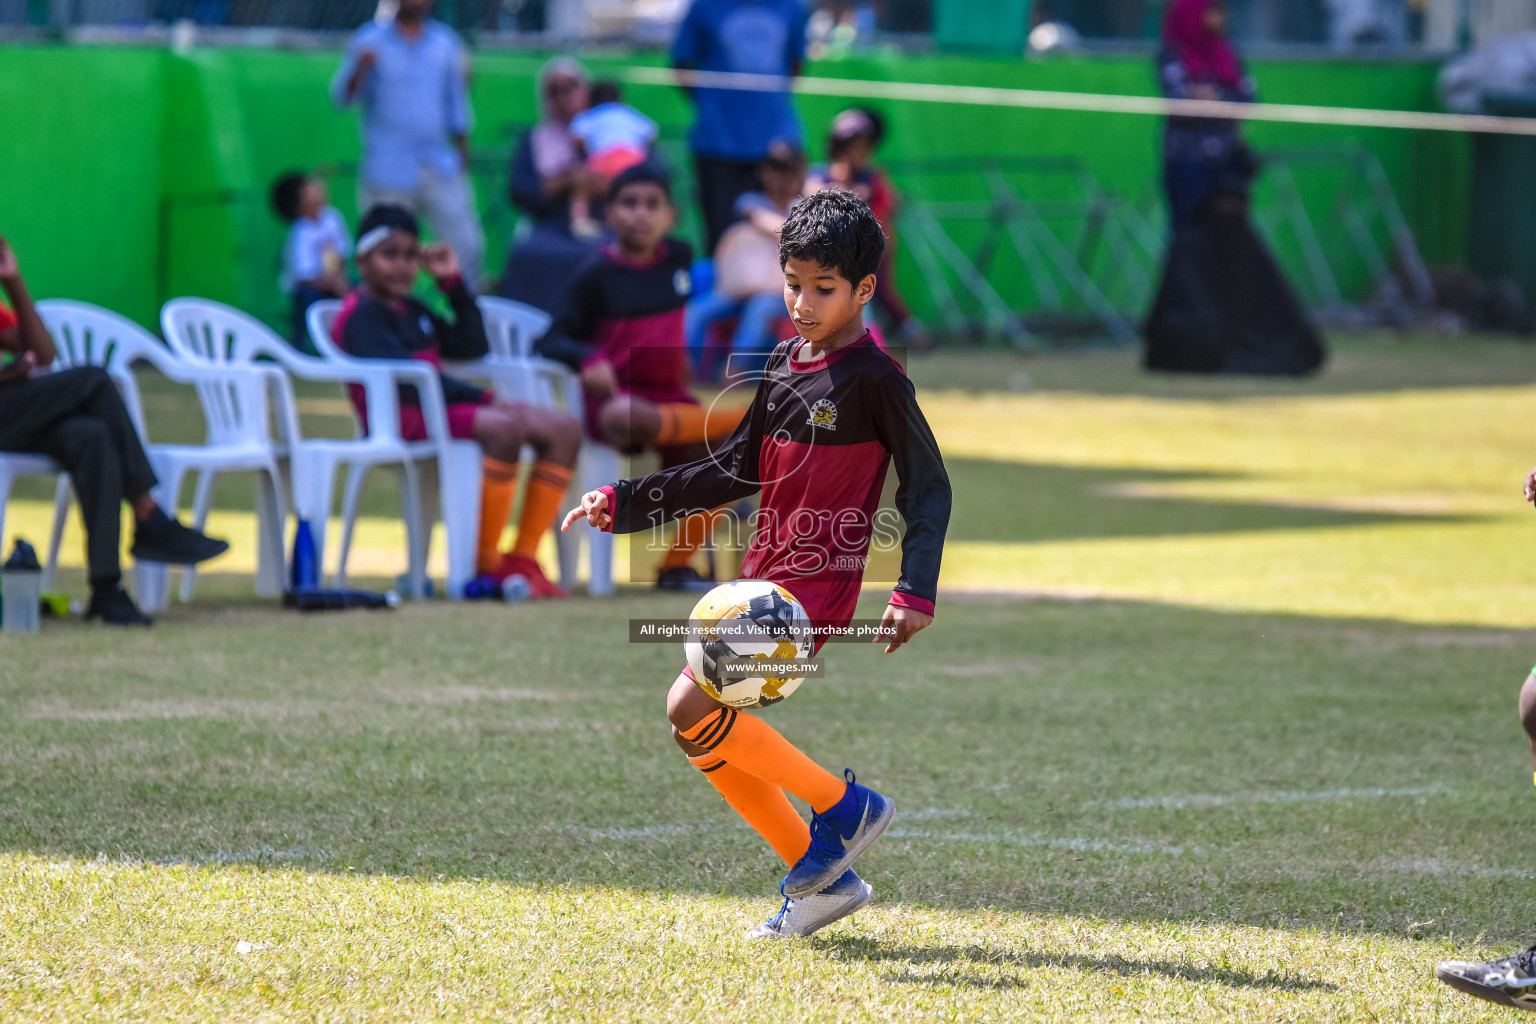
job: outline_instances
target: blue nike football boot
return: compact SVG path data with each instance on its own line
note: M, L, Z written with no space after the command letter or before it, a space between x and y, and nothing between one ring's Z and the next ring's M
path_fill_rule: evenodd
M848 788L838 803L824 812L812 816L810 829L811 841L807 851L785 877L781 889L786 897L797 898L818 892L840 877L860 854L887 828L894 816L894 802L857 783L852 770L844 770Z

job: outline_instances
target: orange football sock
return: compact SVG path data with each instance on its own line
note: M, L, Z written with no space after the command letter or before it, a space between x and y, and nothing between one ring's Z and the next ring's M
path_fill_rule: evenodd
M728 763L762 780L796 795L809 804L818 813L826 811L838 802L846 792L847 783L818 765L761 719L730 707L723 707L681 734L691 743L717 755Z
M661 420L661 427L653 444L661 447L685 444L724 437L733 431L745 414L746 408L719 408L707 409L694 402L659 403L657 407Z
M712 533L713 519L726 506L722 506L718 509L689 516L679 521L673 545L662 559L659 567L661 571L683 567L687 565L694 553L709 540Z
M535 557L539 541L553 523L569 486L572 473L571 468L540 460L533 469L519 520L517 537L512 550L512 554L531 558Z
M726 801L750 826L762 836L787 865L793 866L809 847L809 831L806 823L790 803L783 790L727 763L713 753L690 757L689 761L700 770Z
M500 540L513 503L520 466L515 462L509 463L485 456L482 465L482 496L477 561L477 571L483 574L496 572L500 564Z

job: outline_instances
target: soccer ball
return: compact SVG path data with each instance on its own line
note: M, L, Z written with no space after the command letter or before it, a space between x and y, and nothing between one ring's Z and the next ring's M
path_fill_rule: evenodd
M803 675L754 675L743 678L724 675L721 670L725 659L806 660L814 650L812 624L800 603L784 588L763 580L738 580L714 588L699 601L690 615L685 650L690 673L701 688L720 703L739 708L762 708L782 701L801 685Z

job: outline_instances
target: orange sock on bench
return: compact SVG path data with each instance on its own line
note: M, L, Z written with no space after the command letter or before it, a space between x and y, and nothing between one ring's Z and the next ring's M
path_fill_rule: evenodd
M689 762L699 769L733 809L756 831L761 835L787 865L793 866L809 847L809 830L805 821L790 803L783 790L724 761L714 753L689 757Z
M682 734L683 738L757 778L794 794L807 802L818 813L828 810L842 798L847 788L846 781L825 770L759 718L730 707L723 707Z
M476 572L487 574L496 572L501 564L500 540L514 500L520 464L513 462L509 463L485 456L482 465L482 496Z
M746 408L721 408L707 409L698 404L685 402L659 403L657 408L661 418L661 426L654 443L659 447L687 444L724 437L735 429L745 414Z
M512 554L531 558L535 557L539 541L552 525L568 489L572 473L571 468L540 460L533 469L519 520L517 537L512 550Z

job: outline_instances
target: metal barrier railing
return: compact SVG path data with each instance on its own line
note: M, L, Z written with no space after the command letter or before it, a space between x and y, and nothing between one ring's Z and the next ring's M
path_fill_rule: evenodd
M1075 158L996 158L905 161L889 167L907 197L900 220L901 237L921 273L939 327L952 334L981 332L1020 347L1036 347L1049 334L1093 334L1120 345L1134 342L1138 322L1152 303L1166 246L1167 226L1161 195L1149 189L1134 205L1109 191ZM1377 156L1360 145L1269 150L1261 154L1265 168L1253 198L1254 222L1286 266L1304 302L1322 322L1409 322L1435 308L1435 291L1411 230Z

